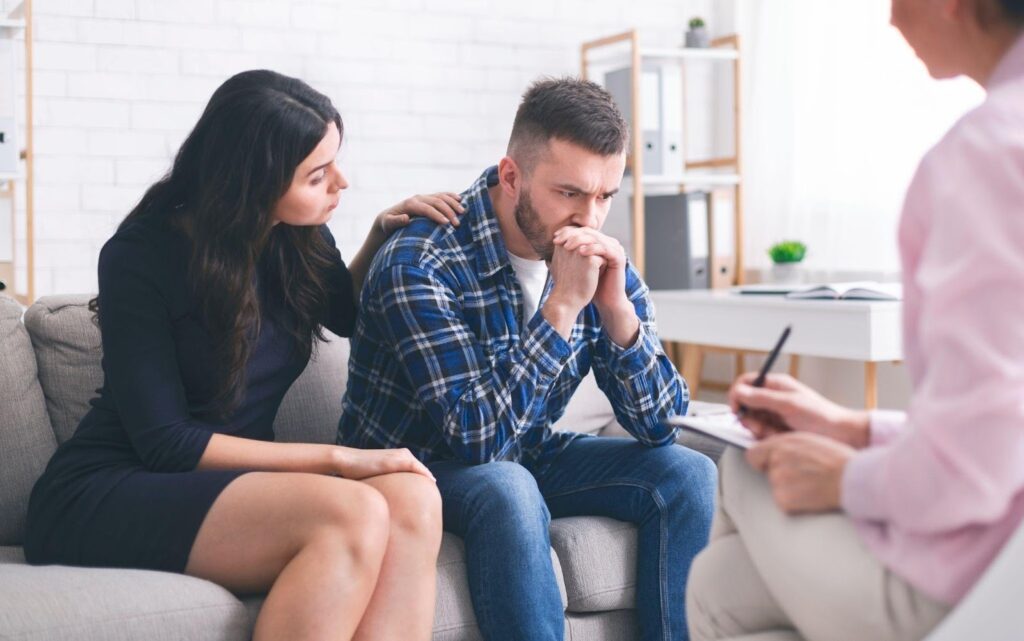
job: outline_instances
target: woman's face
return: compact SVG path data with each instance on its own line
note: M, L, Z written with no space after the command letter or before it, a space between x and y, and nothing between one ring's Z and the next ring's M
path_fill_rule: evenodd
M340 134L335 123L331 122L324 137L313 151L297 167L290 187L277 203L273 211L273 224L282 223L297 226L311 226L325 224L330 218L339 201L340 191L348 187L347 181L335 162L340 143Z

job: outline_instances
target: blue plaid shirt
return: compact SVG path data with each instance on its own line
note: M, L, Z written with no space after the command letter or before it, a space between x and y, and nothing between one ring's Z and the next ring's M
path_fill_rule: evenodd
M659 446L674 442L674 430L660 424L661 419L685 413L690 393L657 340L648 289L631 265L627 268L627 292L641 321L639 337L630 348L619 348L603 330L594 304L588 305L580 314L566 342L539 312L522 325L522 293L511 265L487 188L497 183L497 168L492 166L462 196L466 210L458 227L418 219L394 235L376 255L362 291L360 314L352 341L348 380L337 443L362 448L408 447L423 462L455 459L474 464L498 460L515 461L539 470L579 434L551 431L581 379L593 368L599 386L610 400L619 423L645 445Z

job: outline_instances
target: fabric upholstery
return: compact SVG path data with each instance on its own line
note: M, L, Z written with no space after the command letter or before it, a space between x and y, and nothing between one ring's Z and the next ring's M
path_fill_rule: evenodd
M634 610L615 610L596 614L567 614L565 641L621 641L636 638L638 633Z
M15 564L0 564L0 629L2 636L23 641L47 641L72 638L78 641L125 641L143 639L150 641L243 641L249 639L251 631L249 617L243 605L228 591L210 582L177 574L135 570L93 569L52 566L37 567Z
M552 520L550 528L552 546L561 561L562 573L568 596L567 611L581 613L633 608L635 600L635 578L637 534L634 525L606 517L570 517Z
M25 313L25 326L31 336L39 366L39 380L46 395L46 406L58 440L62 443L70 437L89 408L89 403L104 382L100 362L102 356L100 333L87 306L90 294L42 297Z
M276 437L281 441L296 442L335 443L339 419L342 411L342 400L348 376L349 341L326 332L328 342L318 344L309 364L285 396L274 424Z
M37 364L29 337L21 321L22 313L21 306L7 296L0 296L0 507L0 545L18 544L22 542L29 494L35 481L42 472L57 444L47 414L43 393L37 379Z

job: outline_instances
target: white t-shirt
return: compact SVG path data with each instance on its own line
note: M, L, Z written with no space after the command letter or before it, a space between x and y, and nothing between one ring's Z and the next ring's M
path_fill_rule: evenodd
M538 309L540 300L543 294L549 270L544 260L532 260L521 258L509 252L508 256L513 267L523 295L523 315L521 322L524 326L532 319Z

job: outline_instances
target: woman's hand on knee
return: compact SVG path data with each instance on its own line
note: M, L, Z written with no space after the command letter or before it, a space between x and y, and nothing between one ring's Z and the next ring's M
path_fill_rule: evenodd
M740 421L758 438L763 439L789 429L816 433L842 442L856 448L864 448L869 442L869 421L867 412L849 409L832 402L814 390L786 374L768 374L763 388L752 385L758 374L754 372L748 372L740 376L730 388L728 400L733 411L739 413L741 405L747 409Z
M412 473L422 475L436 482L435 478L428 468L407 449L362 449L339 446L334 450L334 466L337 474L345 478L358 480L386 474L399 473Z

